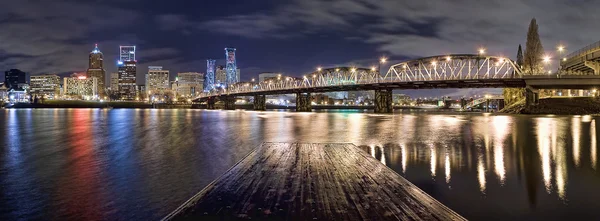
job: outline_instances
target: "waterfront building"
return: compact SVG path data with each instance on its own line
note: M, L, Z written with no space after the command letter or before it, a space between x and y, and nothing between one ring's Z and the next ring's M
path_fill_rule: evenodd
M225 48L226 62L226 68L225 66L226 74L226 85L230 85L234 84L238 82L237 66L236 61L236 49L234 48Z
M101 98L105 96L105 72L106 74L103 64L103 54L99 49L97 44L95 44L95 48L90 52L89 57L89 63L87 71L87 77L90 78L94 77L98 79L98 94Z
M205 75L203 73L193 72L186 72L184 73L178 73L176 79L176 83L175 90L177 95L180 96L192 97L196 96L203 91L204 80L203 76Z
M54 74L48 74L44 75L30 76L30 93L35 94L39 96L44 96L47 98L54 99L60 95L60 85L61 81L59 76Z
M119 77L119 73L117 72L113 72L115 73L111 73L110 83L110 87L112 92L118 92L119 88L118 89Z
M14 90L21 89L26 89L23 87L27 87L29 83L29 74L18 69L11 69L5 72L4 83L6 87L10 90L11 89L16 89Z
M98 79L95 77L88 77L83 74L78 74L76 73L64 78L63 91L63 95L67 97L74 99L84 99L89 100L97 98L98 91L97 86L98 88Z
M2 101L7 101L8 99L8 89L3 82L0 82L0 103L2 103Z
M264 82L262 81L277 79L277 77L281 76L281 73L269 72L263 72L258 75L258 82Z
M164 70L163 71L162 66L149 66L148 68L148 72L146 75L146 92L148 95L155 94L163 94L167 91L170 90L169 85L169 70Z
M137 76L136 67L136 61L119 61L118 72L118 84L120 99L123 100L134 100L136 97L136 74Z

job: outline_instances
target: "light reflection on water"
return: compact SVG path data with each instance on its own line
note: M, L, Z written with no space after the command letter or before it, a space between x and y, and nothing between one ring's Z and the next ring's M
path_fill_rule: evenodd
M0 142L3 146L0 150L0 220L20 219L159 219L220 175L262 142L334 142L353 143L442 202L469 219L526 220L536 219L557 220L569 214L588 219L599 219L600 203L590 199L600 198L600 178L597 169L597 144L596 117L586 116L509 116L482 114L467 115L412 113L388 115L344 112L336 113L313 113L177 110L138 110L53 109L47 110L0 110Z

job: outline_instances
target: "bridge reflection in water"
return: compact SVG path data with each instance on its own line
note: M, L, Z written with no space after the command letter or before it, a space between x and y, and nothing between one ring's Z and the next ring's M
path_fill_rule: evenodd
M359 146L364 150L455 210L464 213L465 217L476 218L479 212L466 208L478 203L494 203L481 200L489 197L499 200L522 200L528 202L530 208L536 208L540 204L551 202L569 204L569 192L577 199L571 200L578 204L582 193L581 184L584 180L569 178L569 173L589 174L592 183L598 183L597 162L597 141L596 120L589 116L576 116L569 120L563 118L547 117L534 118L530 122L514 121L515 117L486 115L468 120L460 116L437 115L423 119L417 116L402 116L403 128L421 128L417 130L405 130L397 142ZM478 188L481 199L476 198L473 202L465 204L460 195L471 192L473 188ZM515 197L515 193L506 195L506 191L521 191L525 187L524 197ZM506 213L518 206L504 206L498 210L507 209ZM428 124L437 126L426 128L420 127L415 124ZM573 181L573 189L569 191L569 180ZM490 214L480 214L482 219ZM470 200L474 198L461 196ZM546 200L553 198L557 200Z

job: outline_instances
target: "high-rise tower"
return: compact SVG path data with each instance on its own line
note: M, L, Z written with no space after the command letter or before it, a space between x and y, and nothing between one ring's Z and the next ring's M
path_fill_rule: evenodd
M120 58L119 60L124 62L127 61L134 61L137 59L135 58L136 52L136 46L120 46Z
M126 100L134 100L136 97L137 88L136 90L137 61L135 55L136 57L136 46L120 46L120 59L118 62L118 74L119 84L118 82L119 89L118 89L121 99Z
M209 91L213 89L214 88L215 80L215 66L216 60L208 59L207 62L207 69L204 81L204 91Z
M98 85L97 86L97 93L100 98L104 97L106 95L105 92L105 70L103 67L103 56L102 52L98 49L98 46L99 45L95 44L95 48L90 52L89 57L89 64L87 72L87 77L93 78L97 78Z
M236 50L235 48L225 48L226 58L226 83L228 86L232 84L237 83L237 77L236 68L237 70L236 62L236 58L235 54Z

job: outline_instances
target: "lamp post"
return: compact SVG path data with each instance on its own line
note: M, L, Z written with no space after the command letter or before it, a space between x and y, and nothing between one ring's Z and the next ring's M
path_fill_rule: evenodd
M379 77L381 77L381 65L386 63L387 62L387 58L385 57L381 57L379 61L378 70L377 83L379 79Z

